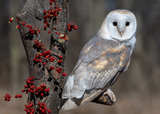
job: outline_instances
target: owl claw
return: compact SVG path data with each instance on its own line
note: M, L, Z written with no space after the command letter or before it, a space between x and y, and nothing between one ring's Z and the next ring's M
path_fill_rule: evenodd
M111 105L115 104L116 100L116 98L113 92L109 89L107 89L102 95L103 99L106 99L106 103L107 105Z
M113 92L109 89L108 89L104 92L98 97L91 102L93 102L106 105L110 105L110 106L114 104L115 104L116 100L116 98Z

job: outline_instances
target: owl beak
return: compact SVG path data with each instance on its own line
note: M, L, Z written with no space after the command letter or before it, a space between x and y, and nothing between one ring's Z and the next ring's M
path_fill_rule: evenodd
M125 31L120 31L121 38L123 36L124 32Z
M121 37L122 37L125 31L126 30L119 30L118 28L118 31Z

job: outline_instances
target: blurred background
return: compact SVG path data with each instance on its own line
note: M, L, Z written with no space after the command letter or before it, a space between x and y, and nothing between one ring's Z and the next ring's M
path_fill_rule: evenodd
M93 37L99 29L103 20L110 11L117 9L127 9L131 11L136 15L138 24L137 33L136 37L137 41L135 48L133 52L131 63L129 68L127 72L123 73L116 83L110 88L116 94L117 102L112 106L108 106L91 103L74 110L68 111L60 111L60 114L127 114L160 114L160 71L160 4L160 0L69 0L70 17L69 22L72 22L78 25L78 30L69 33L69 43L67 59L67 74L70 74L78 58L80 51L87 41ZM24 105L26 102L27 96L23 94L23 99L13 99L9 102L4 102L4 97L5 93L13 93L22 89L25 81L24 80L29 76L29 72L27 60L26 56L19 33L19 32L16 28L16 22L9 24L8 21L11 17L16 15L17 12L20 12L26 0L7 0L3 1L1 0L0 3L0 43L0 114L21 114L26 113L22 110L24 110ZM41 38L45 44L49 44L49 37L44 34Z

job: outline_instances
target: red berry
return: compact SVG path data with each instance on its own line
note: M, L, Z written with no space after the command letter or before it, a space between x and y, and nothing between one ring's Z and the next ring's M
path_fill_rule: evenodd
M34 57L38 58L40 56L37 55Z
M76 31L78 28L78 26L76 25L73 27Z
M17 94L16 96L15 94L15 98L18 98Z
M25 25L25 22L23 22L22 25Z
M53 70L55 68L52 66L50 66L49 70Z
M9 19L9 23L12 23L13 19L11 19L13 18Z
M64 57L61 55L60 54L59 59L62 59Z
M31 84L35 83L33 82L35 81L30 81Z
M53 62L54 60L55 59L50 59L50 62Z
M44 25L44 29L45 31L47 26L45 25Z
M30 77L27 78L30 80L32 80L32 78Z
M48 11L44 10L44 14L48 13L46 12Z
M42 92L40 95L41 97L45 95L43 94Z
M51 32L52 31L48 31L49 35Z
M30 28L32 28L32 26L30 25L27 26Z
M59 15L55 12L54 15L55 16Z
M71 26L70 25L68 22L67 26Z
M23 89L20 91L25 92L25 90Z
M62 61L63 60L58 60L58 63L61 63Z
M11 98L11 95L9 95L8 98Z
M61 72L59 69L58 73L62 73Z
M19 29L20 29L20 26L18 24L16 28Z
M51 110L48 110L48 113L51 113Z
M70 31L72 31L71 27L66 28Z
M63 76L66 76L66 73L62 73Z
M35 61L38 59L34 58L32 59Z
M6 94L4 97L7 98Z
M46 65L45 61L44 63L43 61L43 65Z
M42 105L45 105L44 101L43 103L42 101Z
M34 109L32 109L31 112L34 113Z
M52 5L52 1L50 1L50 5Z
M26 88L29 86L25 85L23 86Z
M21 96L23 95L19 94L19 98L23 97Z

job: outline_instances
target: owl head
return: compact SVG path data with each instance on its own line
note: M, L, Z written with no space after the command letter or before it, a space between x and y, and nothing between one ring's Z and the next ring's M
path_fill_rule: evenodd
M131 39L134 35L135 37L137 27L137 23L136 18L133 13L127 10L115 10L111 12L110 12L105 19L103 23L99 32L103 38L109 39L121 41L125 41Z

